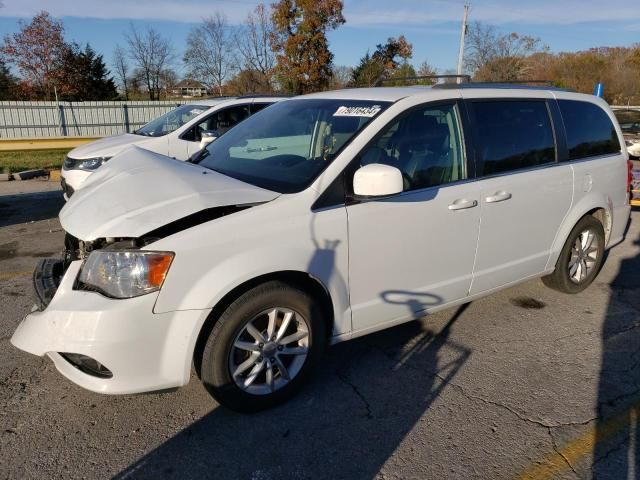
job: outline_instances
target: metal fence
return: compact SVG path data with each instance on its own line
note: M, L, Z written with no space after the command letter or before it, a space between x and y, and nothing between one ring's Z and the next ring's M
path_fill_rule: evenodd
M179 103L167 101L136 101L72 102L46 102L0 101L0 139L56 137L98 137L133 131L153 119L177 107Z

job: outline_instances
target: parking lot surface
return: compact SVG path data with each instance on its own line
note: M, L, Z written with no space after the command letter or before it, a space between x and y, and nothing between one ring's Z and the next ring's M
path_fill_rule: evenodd
M24 181L22 187L0 185L0 478L238 478L258 480L320 478L344 479L367 478L635 478L640 476L639 414L640 400L640 212L634 211L625 242L612 250L599 277L587 291L571 297L545 288L539 280L527 282L470 304L331 348L314 378L295 399L280 407L254 415L239 415L218 407L194 377L188 386L174 392L132 396L104 396L84 391L59 375L50 361L18 351L8 342L16 326L33 305L30 274L39 258L58 254L64 234L55 216L63 203L56 185Z

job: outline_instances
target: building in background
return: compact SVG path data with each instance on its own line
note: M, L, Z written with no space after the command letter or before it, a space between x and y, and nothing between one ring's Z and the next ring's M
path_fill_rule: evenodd
M209 93L208 89L201 83L195 80L191 79L184 79L175 85L171 91L174 96L179 96L185 98L198 97L207 96Z

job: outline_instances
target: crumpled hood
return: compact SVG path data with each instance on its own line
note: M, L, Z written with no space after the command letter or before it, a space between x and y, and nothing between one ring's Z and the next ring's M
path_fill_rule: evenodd
M118 154L130 146L143 144L154 138L145 136L125 133L123 134L107 137L79 146L69 152L68 157L76 159L81 159L99 157L111 157Z
M134 146L105 164L85 182L82 188L73 195L60 212L60 219L63 229L84 242L104 237L138 237L176 220L208 208L269 202L281 194L245 183L193 164L179 161Z

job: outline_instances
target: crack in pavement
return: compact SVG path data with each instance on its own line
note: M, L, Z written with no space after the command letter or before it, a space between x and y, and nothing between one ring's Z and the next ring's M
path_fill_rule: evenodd
M560 450L559 450L552 433L552 428L547 428L549 436L550 437L553 450L559 455L573 472L575 475L579 477L579 475L565 454Z
M440 374L436 373L436 376L442 381L460 390L463 396L467 398L480 401L486 404L493 405L508 411L522 420L527 422L532 423L547 429L554 428L558 428L572 426L581 426L586 425L598 419L595 417L583 421L558 423L549 423L544 421L529 417L516 410L508 405L476 395L469 394L463 387L453 382L445 380Z
M358 388L354 383L349 380L347 376L338 371L335 372L336 377L346 385L350 387L355 394L361 401L364 405L366 410L366 416L369 420L374 418L371 412L371 408L369 403L365 396Z
M591 468L592 474L596 468L600 468L597 465L608 460L611 455L617 453L621 450L628 448L627 442L623 441L619 441L618 443L613 445L610 449L607 450L605 454L596 457L594 452L593 462L592 460Z

